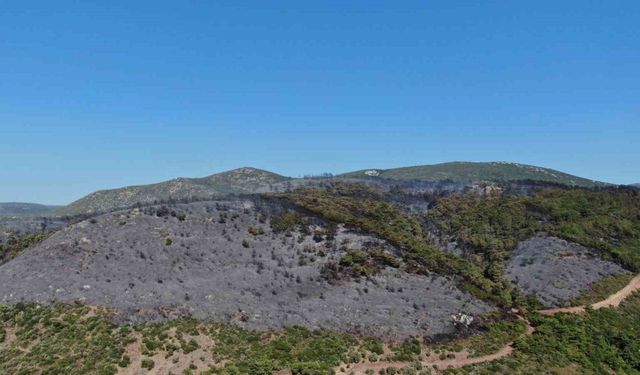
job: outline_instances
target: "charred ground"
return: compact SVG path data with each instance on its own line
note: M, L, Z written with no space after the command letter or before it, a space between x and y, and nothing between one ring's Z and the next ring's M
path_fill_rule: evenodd
M109 307L114 322L163 322L186 316L249 330L287 332L287 327L300 326L330 335L349 333L356 342L372 336L393 341L409 339L393 351L402 358L414 358L421 350L412 337L445 341L478 333L497 346L520 332L510 309L530 310L543 306L567 305L588 290L607 290L607 282L640 270L640 204L637 190L609 187L596 189L570 188L552 184L520 182L477 184L373 181L357 182L323 178L298 184L291 190L188 203L142 206L86 218L79 217L33 247L18 246L10 253L15 257L0 267L0 297L5 304L36 303L76 302ZM292 368L292 362L284 359L268 368ZM339 358L348 352L351 344L342 341ZM12 233L14 245L24 237Z

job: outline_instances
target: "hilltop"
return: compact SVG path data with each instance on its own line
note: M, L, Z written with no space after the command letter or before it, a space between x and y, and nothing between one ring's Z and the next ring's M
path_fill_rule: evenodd
M351 172L340 175L339 177L360 178L383 178L381 179L424 181L433 182L445 180L464 183L489 181L493 182L527 180L547 182L573 186L589 187L604 186L605 183L579 177L555 170L531 165L507 162L450 162L438 164L415 166L390 169L369 169Z
M91 215L139 205L145 205L170 201L186 201L218 198L231 194L249 194L289 190L301 186L318 185L333 178L325 176L317 179L297 179L250 167L244 167L201 178L178 178L163 182L147 185L130 186L121 188L96 191L68 205L49 212L50 216L62 216ZM451 162L441 164L407 167L391 169L372 169L350 172L336 176L332 179L351 181L364 180L374 183L387 183L402 182L470 184L481 182L497 182L531 181L589 188L607 186L608 184L579 177L547 168L515 163L499 162L478 163L474 162Z
M550 317L527 314L538 309L578 309L621 291L640 269L640 191L615 188L591 189L525 182L508 184L536 188L479 190L468 184L436 184L426 192L411 181L348 178L290 179L248 167L202 179L180 179L217 193L259 191L265 193L218 196L198 202L147 204L90 216L62 220L61 227L36 227L37 233L8 233L0 239L0 373L157 374L268 374L286 369L291 375L359 374L373 366L406 367L415 364L445 364L461 359L481 367L468 371L522 374L569 368L584 372L630 373L637 368L639 294L615 310L582 311L582 315ZM137 188L146 193L159 184Z
M196 198L201 199L217 197L230 194L236 194L257 193L271 190L272 185L287 181L289 178L278 174L250 167L244 167L200 178L178 178L163 182L147 185L130 186L116 189L103 190L92 193L52 213L54 215L64 215L93 214L136 205L172 200L178 201Z

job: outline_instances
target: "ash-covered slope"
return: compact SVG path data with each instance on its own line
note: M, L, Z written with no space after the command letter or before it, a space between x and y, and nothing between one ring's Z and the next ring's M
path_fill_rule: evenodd
M595 251L574 243L542 233L520 242L513 252L506 269L506 274L509 279L526 294L532 293L538 296L545 307L554 307L563 306L578 296L580 292L592 284L607 276L625 274L629 272L615 263L601 259Z
M339 227L334 239L321 234L324 224L316 219L304 232L273 232L270 223L272 215L256 208L253 201L183 203L169 208L150 207L107 214L65 228L40 244L0 267L0 303L78 301L121 309L129 319L153 320L172 312L188 312L197 318L228 322L255 329L269 329L292 325L355 332L391 338L402 338L414 335L432 336L454 332L451 314L462 313L474 315L492 310L490 306L459 290L452 281L440 276L423 276L405 273L399 269L387 267L369 279L350 279L329 283L321 273L324 263L337 260L349 250L378 245L391 257L399 251L372 236L350 233Z
M115 189L96 191L54 212L53 215L74 215L105 212L120 208L130 207L139 204L146 205L173 199L177 201L195 198L211 198L229 194L240 194L264 192L274 190L273 185L285 182L288 178L274 173L254 168L245 167L200 178L178 178L168 181L154 184L133 186Z

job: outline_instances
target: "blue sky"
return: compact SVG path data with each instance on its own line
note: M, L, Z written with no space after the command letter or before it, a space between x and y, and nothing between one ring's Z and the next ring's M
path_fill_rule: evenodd
M483 161L506 160L545 166L590 178L619 183L640 182L640 1L383 1L134 1L109 1L99 5L78 1L3 1L0 16L0 201L31 201L55 204L67 203L97 189L154 182L180 176L202 176L241 166L255 166L288 175L346 171L370 167L380 168L461 160Z

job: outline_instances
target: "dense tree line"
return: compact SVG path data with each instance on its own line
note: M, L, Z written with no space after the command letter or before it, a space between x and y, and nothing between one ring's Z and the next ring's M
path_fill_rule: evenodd
M0 265L14 258L28 248L42 241L50 235L49 233L39 232L37 233L28 233L24 234L16 233L11 233L5 238L0 237Z
M530 196L497 195L488 197L480 197L472 195L456 195L439 200L426 219L434 224L441 233L452 237L472 252L475 263L491 267L506 259L517 242L537 232L544 231L571 241L599 250L602 256L613 260L634 271L640 271L640 193L632 189L608 189L598 190L576 189L544 189L536 192Z
M453 275L462 278L462 286L482 299L491 300L503 306L512 306L511 287L509 283L503 280L492 280L484 275L484 270L459 256L441 251L427 234L420 222L397 207L385 201L381 192L362 184L347 184L337 183L326 189L300 189L292 192L273 194L269 196L288 200L306 210L332 222L345 224L353 229L375 234L402 249L405 271L424 274L434 272L449 276Z

